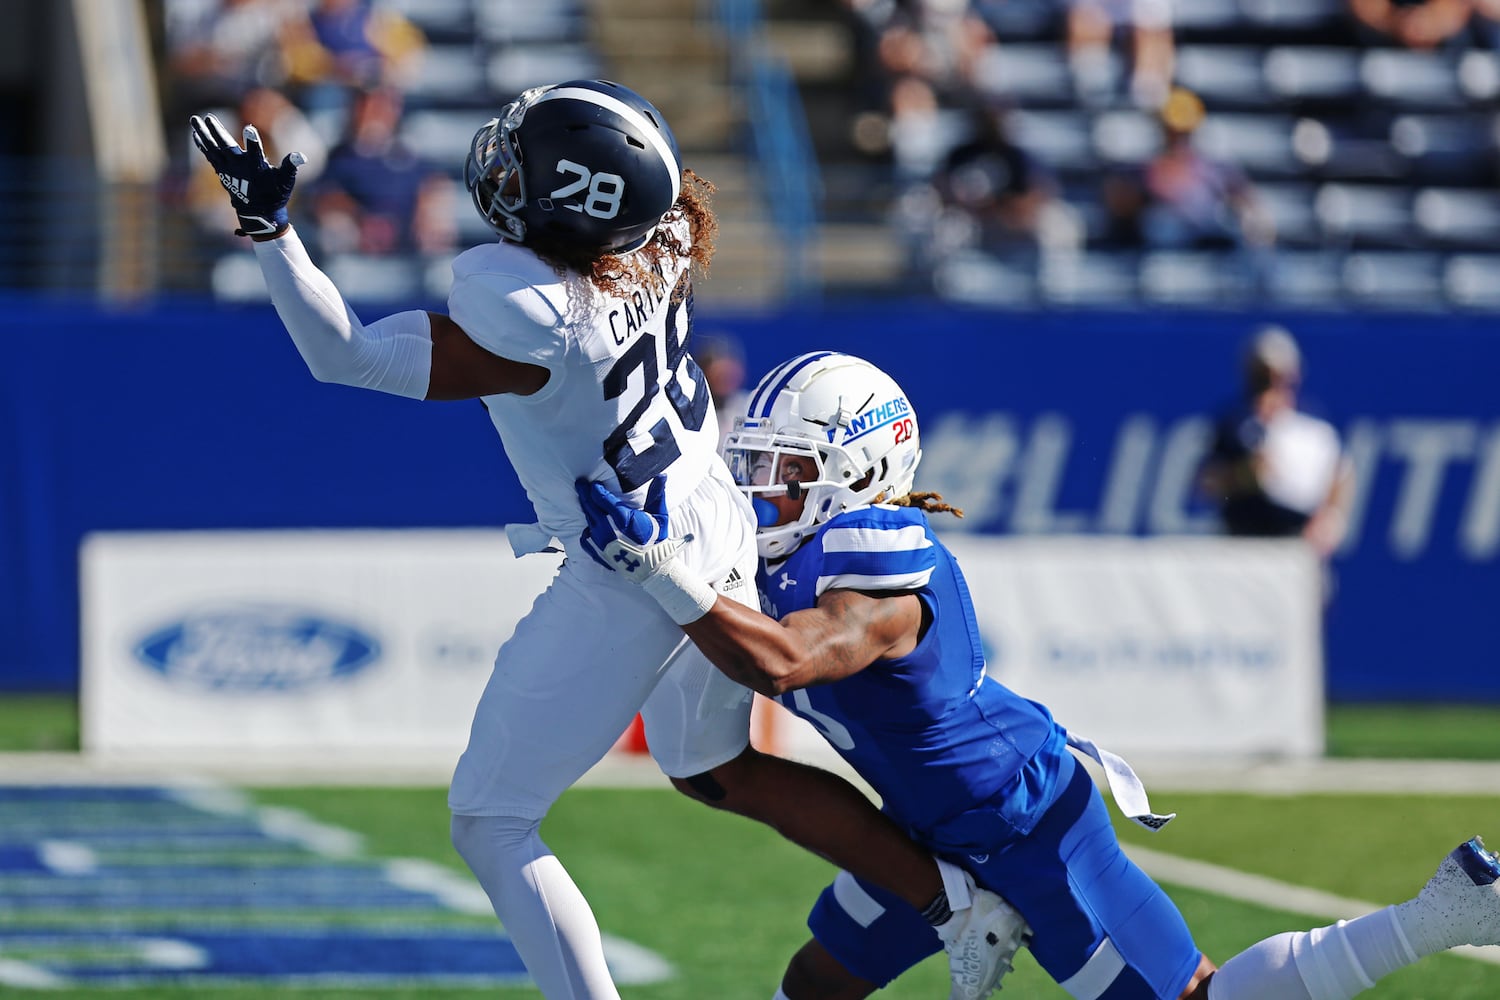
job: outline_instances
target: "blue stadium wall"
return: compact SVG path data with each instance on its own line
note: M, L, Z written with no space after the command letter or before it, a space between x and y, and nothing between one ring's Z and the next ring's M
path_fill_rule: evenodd
M1500 613L1500 338L1492 318L1441 315L1158 313L995 313L928 305L883 303L767 314L698 316L698 331L739 335L754 374L804 349L829 348L858 352L899 375L921 417L927 454L919 484L938 487L970 512L967 527L988 532L1101 532L1147 534L1214 531L1212 513L1191 493L1189 467L1212 416L1234 398L1242 340L1259 321L1280 321L1296 332L1306 352L1308 401L1345 432L1360 464L1361 496L1350 541L1333 561L1334 591L1327 616L1329 692L1332 699L1500 700L1500 671L1491 641ZM10 358L0 372L0 689L72 691L78 680L77 544L90 531L286 527L490 526L530 519L526 502L478 402L422 404L311 380L269 308L176 307L112 312L26 300L3 303Z

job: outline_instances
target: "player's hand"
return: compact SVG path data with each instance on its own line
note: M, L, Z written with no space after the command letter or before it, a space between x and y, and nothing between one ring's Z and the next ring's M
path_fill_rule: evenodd
M287 207L296 179L297 168L307 161L301 152L290 152L276 168L267 161L258 131L249 123L243 129L244 147L240 145L213 114L190 117L192 139L215 171L221 183L229 194L240 222L236 236L275 236L288 227Z
M596 561L638 583L643 583L673 557L687 540L668 538L668 520L665 505L665 475L659 475L649 485L644 508L634 508L601 484L579 479L575 486L587 523L582 539L585 548Z

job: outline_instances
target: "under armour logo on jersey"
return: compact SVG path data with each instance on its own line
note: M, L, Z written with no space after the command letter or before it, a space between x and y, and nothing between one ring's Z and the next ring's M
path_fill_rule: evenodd
M631 556L628 552L622 550L616 552L613 557L615 561L621 564L625 572L632 573L642 565L642 560Z
M780 577L779 586L781 590L785 591L788 587L796 585L798 581L789 577L789 573L783 572Z
M248 178L237 178L220 171L217 176L225 189L236 199L242 202L248 202Z

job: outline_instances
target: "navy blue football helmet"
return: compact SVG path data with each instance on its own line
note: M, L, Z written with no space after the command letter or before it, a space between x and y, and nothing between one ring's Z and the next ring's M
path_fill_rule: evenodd
M660 113L651 103L626 87L604 80L578 80L527 90L475 133L465 165L465 182L480 213L502 239L545 250L548 246L601 254L629 252L645 244L680 195L682 168L677 142Z

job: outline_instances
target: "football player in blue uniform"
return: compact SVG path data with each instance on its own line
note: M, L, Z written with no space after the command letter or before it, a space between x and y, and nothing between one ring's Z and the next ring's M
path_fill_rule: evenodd
M901 388L878 368L851 356L820 351L795 358L774 369L751 394L750 411L724 443L729 466L758 511L761 597L770 615L716 597L684 630L721 670L806 718L881 796L885 809L921 843L970 871L979 884L1005 896L1030 926L1019 930L1041 967L1077 1000L1344 1000L1419 957L1462 944L1500 943L1500 865L1476 837L1453 850L1418 897L1355 920L1266 939L1217 968L1199 950L1175 904L1121 851L1095 783L1069 750L1070 745L1104 762L1116 800L1127 814L1153 829L1170 819L1153 813L1125 762L1064 731L1046 709L987 677L972 601L958 565L928 524L928 514L948 510L937 495L911 492L920 452L916 415ZM791 959L777 998L843 1000L866 996L939 948L938 939L910 906L863 880L842 871L822 894L808 919L814 937ZM676 565L685 539L666 537L665 511L629 506L600 484L582 483L578 491L590 524L584 540L603 562L657 594L699 589Z
M456 257L447 312L403 311L365 323L308 255L287 215L301 157L293 152L272 167L253 124L237 140L211 115L191 118L191 134L228 193L286 330L315 378L419 400L480 399L535 510L537 523L509 532L517 555L540 551L558 539L571 557L498 653L449 790L453 843L480 882L541 992L558 1000L617 999L592 910L538 832L556 797L603 757L639 711L653 757L669 777L777 825L791 840L882 881L924 912L949 944L956 998L984 997L998 971L984 932L1004 904L910 840L851 785L830 773L757 754L749 746L750 692L726 679L682 635L673 619L702 610L660 603L586 557L574 485L579 476L606 483L620 495L657 506L704 540L677 565L716 596L752 603L756 555L753 513L719 456L719 432L707 382L687 351L692 333L692 272L709 266L716 223L707 200L712 187L683 166L675 139L658 109L632 90L607 80L577 80L526 90L476 131L464 169L473 204L499 237Z

